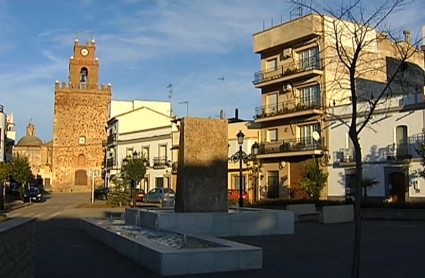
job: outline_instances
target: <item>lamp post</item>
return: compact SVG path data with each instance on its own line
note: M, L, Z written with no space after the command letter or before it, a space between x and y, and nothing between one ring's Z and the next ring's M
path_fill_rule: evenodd
M240 130L236 136L237 137L237 141L239 145L239 150L229 158L229 160L234 162L235 163L239 161L239 207L243 207L243 184L242 177L243 163L247 163L250 161L254 160L257 154L258 154L259 146L257 142L255 142L251 148L251 154L249 155L244 152L242 148L243 147L244 137L245 137L244 133Z

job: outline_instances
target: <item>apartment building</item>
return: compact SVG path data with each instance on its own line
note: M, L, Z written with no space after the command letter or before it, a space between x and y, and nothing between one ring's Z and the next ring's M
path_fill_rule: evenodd
M106 129L108 135L105 150L106 174L107 186L113 177L119 173L122 165L122 160L128 156L132 156L134 152L141 155L148 160L146 174L144 179L136 186L147 191L156 187L171 187L172 183L171 176L171 162L172 158L171 151L172 139L171 135L172 127L170 115L171 106L169 102L138 101L130 102L119 101L115 102L113 101L110 106L109 112L112 117L108 121L108 125Z
M351 107L349 93L346 87L337 86L338 81L347 81L348 74L338 62L334 45L335 39L332 30L334 19L330 17L310 14L253 35L254 52L261 55L261 70L254 74L253 85L261 90L262 106L255 108L254 123L261 126L261 142L258 158L262 160L265 178L261 181L267 189L268 198L278 198L290 193L290 198L302 198L307 196L299 189L300 173L303 162L314 157L320 160L324 171L329 173L332 167L332 151L336 148L343 148L337 138L345 140L348 129L343 123L337 128L328 126L337 116L347 114L347 107ZM384 34L368 29L367 35L370 42L365 50L370 60L378 70L365 74L358 86L362 85L366 94L372 87L385 84L387 76L385 69L398 57L393 51L395 44L386 38ZM322 197L341 195L341 188L345 188L347 182L337 183L332 173L325 188L322 192ZM423 55L418 52L408 61L417 67L423 69ZM341 43L345 46L352 44L352 36L342 28ZM419 78L414 86L422 91L424 81ZM354 24L343 22L348 29L353 29ZM394 88L394 95L405 93ZM408 125L417 124L410 117Z

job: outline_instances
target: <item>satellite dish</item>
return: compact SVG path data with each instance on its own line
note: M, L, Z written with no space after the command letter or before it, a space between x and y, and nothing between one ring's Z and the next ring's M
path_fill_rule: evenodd
M312 136L315 141L319 141L320 137L320 136L319 132L315 131L312 133Z

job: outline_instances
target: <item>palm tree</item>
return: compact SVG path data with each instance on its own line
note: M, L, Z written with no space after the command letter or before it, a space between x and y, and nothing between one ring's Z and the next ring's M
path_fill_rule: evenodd
M366 199L367 197L367 192L368 188L372 188L379 183L375 178L364 177L361 183L361 185L363 189L364 194L363 194Z

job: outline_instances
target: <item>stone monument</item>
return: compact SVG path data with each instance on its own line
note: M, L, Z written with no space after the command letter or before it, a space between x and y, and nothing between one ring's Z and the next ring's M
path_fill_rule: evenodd
M228 125L227 120L219 119L191 118L183 118L181 122L180 131L180 141L178 163L176 196L175 203L175 212L228 212L228 192L227 188L228 176Z

